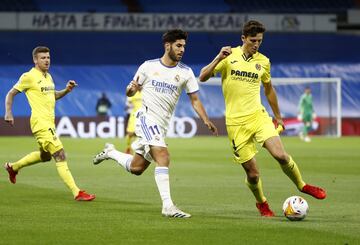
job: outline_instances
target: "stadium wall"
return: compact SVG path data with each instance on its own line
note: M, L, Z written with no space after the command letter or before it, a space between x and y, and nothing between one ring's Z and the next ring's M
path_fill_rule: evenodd
M161 56L163 52L161 33L123 32L21 32L0 31L0 64L4 65L13 64L31 64L31 52L34 47L40 45L45 45L51 47L52 63L58 65L120 65L139 64L145 60ZM356 35L332 33L266 33L260 51L269 57L273 64L287 63L359 63L360 49L356 48L360 42L360 36ZM239 46L240 41L240 33L192 33L189 36L183 61L187 64L203 64L213 59L223 45Z
M56 115L60 117L92 117L96 116L95 107L96 103L102 91L106 93L114 105L111 109L111 116L122 117L124 113L125 97L124 93L125 87L131 79L137 68L144 60L155 58L162 56L161 33L127 33L105 32L101 33L81 32L17 32L1 31L0 36L0 53L5 54L0 56L0 79L1 83L0 100L4 101L7 92L18 79L21 74L32 67L31 50L38 45L45 45L51 48L52 63L51 72L58 89L63 88L69 79L75 79L79 84L74 93L57 102ZM324 33L266 33L261 51L272 59L272 77L340 77L342 81L342 109L343 125L350 125L343 129L343 134L358 134L359 125L356 120L360 117L360 64L358 58L360 54L360 49L352 48L344 56L343 49L336 47L357 47L360 40L360 36L346 34ZM195 75L199 74L201 67L211 60L222 46L227 45L237 46L241 38L239 33L190 33L186 51L183 61L193 68ZM201 86L200 95L210 116L214 118L222 118L224 113L224 104L220 88L215 86ZM14 109L14 116L21 117L30 115L30 109L24 96L20 95L15 98ZM176 113L177 117L197 117L189 103L186 95L182 95ZM280 101L281 111L289 118L296 116L296 112L285 104ZM0 109L0 115L5 114L3 105ZM351 119L348 123L344 122L345 118Z
M125 87L131 79L137 68L135 65L121 66L104 65L100 66L59 66L55 65L50 69L58 89L63 88L69 79L73 79L77 81L79 85L73 93L65 97L57 102L56 111L57 117L68 117L74 118L84 117L85 122L93 119L96 115L95 107L97 100L100 96L101 92L105 92L112 102L111 116L118 117L124 117L125 95ZM273 77L340 77L342 80L342 110L343 124L342 131L343 135L359 135L360 121L360 64L278 64L272 66L272 71ZM222 119L224 114L224 103L220 86L201 86L200 92L200 96L211 118ZM0 66L0 79L2 82L0 97L1 102L5 100L6 93L14 84L22 72L30 69L32 65L12 66ZM197 117L190 104L186 95L182 94L175 115L180 118L187 117L195 118ZM25 95L18 95L14 102L13 114L17 117L25 117L31 114ZM297 103L297 99L293 101L293 104L286 103L282 103L279 97L281 109L285 117L289 118L296 117L297 111L293 109ZM198 75L202 65L193 65L194 74ZM7 130L5 125L0 135L5 135ZM0 113L4 116L4 107L0 107ZM317 95L317 91L313 91L315 102ZM322 111L318 111L319 117Z

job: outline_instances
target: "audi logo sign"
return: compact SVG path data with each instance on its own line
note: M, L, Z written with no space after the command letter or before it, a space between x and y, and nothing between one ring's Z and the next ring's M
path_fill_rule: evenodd
M94 138L98 137L105 138L120 138L124 137L125 127L124 117L109 117L105 116L83 117L65 117L56 117L56 123L57 135L76 138ZM210 135L212 134L199 118L185 117L174 117L171 121L168 128L167 137L180 137L187 138L199 135ZM13 128L3 120L0 120L0 136L32 136L29 121L29 117L15 117L15 124ZM211 118L212 122L217 126L220 135L226 135L225 122L224 118Z
M89 121L81 120L74 120L69 117L61 117L57 124L56 131L59 136L69 136L73 138L97 138L95 137L105 138L124 137L125 128L124 127L124 117L112 117L106 118L102 121L96 120ZM174 117L169 124L169 128L167 133L167 137L176 137L189 138L194 136L197 132L197 125L196 121L192 118L188 117Z

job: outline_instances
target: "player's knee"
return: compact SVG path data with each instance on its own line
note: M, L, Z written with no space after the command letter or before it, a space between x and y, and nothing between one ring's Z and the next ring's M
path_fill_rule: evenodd
M53 154L53 157L56 162L59 162L66 161L66 158L65 151L62 149L58 151Z
M135 175L140 176L145 170L144 168L139 166L135 167L131 166L131 173Z
M258 172L249 172L247 175L248 182L252 184L257 184L259 180L260 175L259 174Z
M165 153L161 155L162 156L156 159L157 163L161 166L169 166L170 162L170 155L166 153Z
M274 158L281 164L287 164L289 160L288 154L285 152L279 152L275 154L274 153Z

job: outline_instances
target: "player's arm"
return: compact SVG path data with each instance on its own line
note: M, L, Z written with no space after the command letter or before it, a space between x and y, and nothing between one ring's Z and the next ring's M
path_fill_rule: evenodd
M135 95L137 91L140 91L141 89L141 85L139 85L139 76L137 76L136 80L132 80L129 84L126 89L126 95L129 97L131 97Z
M14 120L12 110L12 106L14 97L19 93L21 92L14 88L13 88L11 89L10 89L6 96L5 103L5 114L4 118L5 122L9 123L12 127L14 124Z
M210 131L212 131L214 135L218 135L218 131L215 125L210 121L201 101L197 93L190 93L192 94L188 94L191 102L192 106L196 112L203 121Z
M263 82L265 95L267 99L272 110L278 125L280 125L284 127L284 124L281 116L280 111L278 104L278 101L275 89L273 87L271 81L267 83L264 83Z
M231 46L225 46L224 48L223 46L217 56L213 59L213 61L206 66L202 68L199 76L199 80L202 82L204 82L208 80L209 78L213 76L213 72L215 68L220 61L224 59L232 53L231 48Z
M73 80L69 80L67 84L65 89L59 91L55 91L55 98L56 100L60 99L73 90L73 88L77 86L78 84Z

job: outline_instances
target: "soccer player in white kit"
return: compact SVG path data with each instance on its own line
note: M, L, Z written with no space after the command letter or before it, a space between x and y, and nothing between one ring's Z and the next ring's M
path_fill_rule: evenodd
M127 171L136 175L140 175L145 171L152 161L156 161L155 174L155 179L162 201L162 215L170 217L185 218L191 217L191 215L182 211L174 205L170 195L169 172L170 157L165 140L166 135L169 123L183 88L189 96L192 106L207 127L216 135L218 134L217 129L214 124L210 121L197 93L199 89L197 81L191 68L180 62L185 50L186 40L188 34L182 30L176 29L165 32L162 38L165 51L161 58L152 60L145 61L138 69L133 79L127 87L126 92L127 96L132 97L139 89L142 93L142 107L137 113L135 133L138 138L132 145L135 152L134 156L117 151L113 144L106 144L104 150L95 156L93 160L93 164L98 164L104 160L109 159L115 160Z

